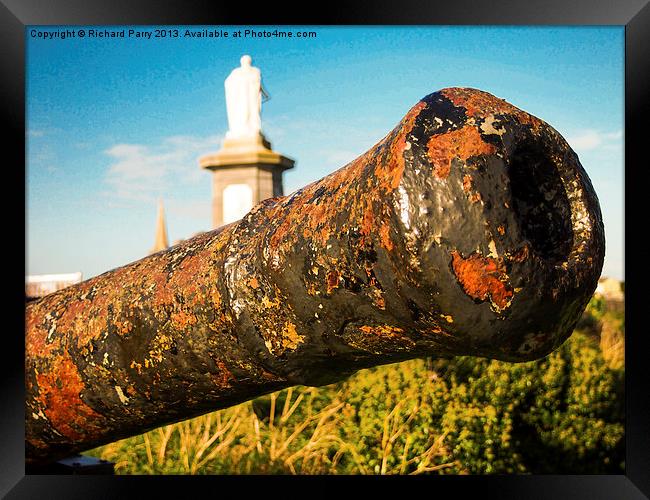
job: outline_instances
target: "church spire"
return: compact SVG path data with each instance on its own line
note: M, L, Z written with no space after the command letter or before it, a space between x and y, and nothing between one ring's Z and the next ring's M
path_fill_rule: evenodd
M158 204L157 218L156 227L155 239L154 246L149 253L150 255L158 252L165 249L169 246L168 242L164 211L162 199L159 199Z

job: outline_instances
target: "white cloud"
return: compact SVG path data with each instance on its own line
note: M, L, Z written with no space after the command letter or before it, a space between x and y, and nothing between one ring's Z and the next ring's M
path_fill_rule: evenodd
M571 147L578 151L590 151L598 149L611 149L622 146L622 131L606 132L600 131L593 129L585 129L567 137L567 140Z
M112 160L105 175L105 181L110 189L109 195L113 198L134 201L152 201L168 189L179 184L190 184L205 181L205 174L198 168L197 160L201 155L216 151L219 147L221 140L220 136L195 137L178 135L165 138L159 144L149 145L120 143L104 151Z

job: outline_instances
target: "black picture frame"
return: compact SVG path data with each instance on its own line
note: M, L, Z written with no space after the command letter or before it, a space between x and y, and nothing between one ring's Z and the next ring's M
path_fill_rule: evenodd
M488 1L464 0L430 3L407 0L396 2L375 2L371 8L359 2L354 5L328 3L312 14L305 14L306 6L268 4L256 11L248 5L224 2L155 0L2 0L0 7L0 40L2 68L2 109L11 160L5 160L5 221L18 220L21 213L20 192L25 193L25 25L150 24L239 24L290 25L361 24L454 25L458 24L531 25L619 25L625 27L625 187L626 230L625 258L648 255L634 250L645 246L640 240L647 224L636 226L630 215L643 212L636 200L644 201L644 183L635 178L649 168L644 146L647 117L650 112L650 5L647 0L572 0L516 0ZM17 253L4 259L5 276L12 285L12 294L5 294L5 313L0 401L0 495L9 498L127 498L142 495L137 490L147 491L147 496L185 498L200 486L212 494L243 488L249 493L251 484L269 483L280 492L290 492L295 496L311 494L316 481L328 484L322 491L332 494L359 482L365 496L371 488L386 494L404 494L415 485L432 495L461 497L474 494L482 498L510 498L633 499L650 498L650 392L645 387L643 332L636 324L639 297L644 293L642 271L626 276L626 323L631 324L631 333L626 336L626 471L624 475L447 476L417 478L327 477L241 477L223 476L197 477L52 476L24 475L24 336L24 268L16 264L25 257L24 239L17 230L5 236L5 250Z

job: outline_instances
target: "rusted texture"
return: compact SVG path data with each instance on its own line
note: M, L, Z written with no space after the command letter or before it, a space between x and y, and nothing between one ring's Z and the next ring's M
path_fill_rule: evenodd
M489 299L494 309L499 312L508 307L513 293L508 281L508 277L503 259L495 259L491 257L481 257L480 254L474 253L464 259L458 252L454 251L452 255L452 267L458 280L466 294L480 302Z
M428 155L433 167L434 174L441 179L446 179L450 173L452 160L459 159L464 162L472 157L481 155L494 153L496 149L493 145L483 140L478 130L473 125L467 125L460 129L451 131L444 134L432 135L427 144L428 148Z
M597 284L604 256L604 233L596 194L576 155L552 126L485 92L451 87L424 97L381 142L347 166L289 196L266 200L237 222L26 305L27 459L31 462L48 461L162 425L221 408L294 384L319 385L337 381L362 368L422 356L474 355L521 362L546 355L568 337Z

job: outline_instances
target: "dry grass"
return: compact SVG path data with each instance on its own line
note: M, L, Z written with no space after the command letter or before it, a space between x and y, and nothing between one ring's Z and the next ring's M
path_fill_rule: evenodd
M313 402L319 390L312 388L289 388L279 409L278 393L271 394L269 414L258 417L251 402L193 419L159 428L137 437L130 438L93 450L93 454L115 462L116 472L124 474L204 474L220 473L239 474L336 474L342 460L346 460L346 472L354 474L419 474L451 467L452 463L436 464L436 459L444 454L444 435L432 439L431 446L422 454L412 455L409 448L412 442L407 438L404 446L396 447L397 438L408 432L408 426L420 409L417 404L406 410L404 401L399 401L385 418L380 451L381 468L370 471L366 465L367 457L361 456L354 443L344 441L339 431L345 412L345 404L339 397L318 410ZM388 466L391 455L396 456L396 465Z
M600 335L600 347L605 361L610 368L616 370L623 369L625 362L625 333L622 319L606 313L602 320L602 327Z
M381 465L378 472L382 475L391 474L409 474L414 475L441 470L458 464L454 462L439 464L434 464L436 457L447 456L447 451L443 445L446 434L439 436L424 453L409 458L409 448L412 441L408 435L401 450L394 449L396 441L403 433L408 432L408 426L414 418L419 410L418 402L402 416L402 411L407 402L401 399L394 407L384 420L383 432L381 441L382 455ZM389 457L394 453L398 453L400 459L398 464L390 468L388 467ZM413 463L417 464L415 470L408 472L409 466Z

